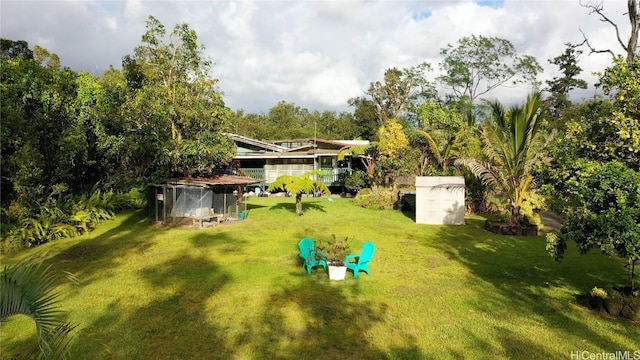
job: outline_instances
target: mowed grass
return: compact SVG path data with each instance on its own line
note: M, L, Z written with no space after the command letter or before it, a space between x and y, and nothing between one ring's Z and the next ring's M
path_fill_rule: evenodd
M359 208L346 199L304 199L305 216L295 216L293 198L250 198L248 219L234 224L196 230L149 226L145 211L123 213L84 237L58 241L2 260L3 265L13 263L35 251L47 251L56 269L74 272L82 281L81 287L64 283L61 307L69 312L69 320L78 325L70 351L73 359L347 359L570 358L575 351L607 352L640 350L640 327L637 323L603 317L581 307L575 297L597 286L626 284L628 275L621 261L594 252L583 257L571 246L564 261L556 264L545 252L545 238L499 236L483 231L481 218L468 219L465 226L436 226L415 224L410 214L394 211L378 211ZM318 267L310 277L302 268L296 245L300 238L327 239L333 234L349 237L353 253L368 239L376 244L376 252L370 266L372 274L361 273L356 280L349 272L345 281L334 282ZM33 325L26 317L16 317L1 326L1 354L6 357L17 354L35 340Z

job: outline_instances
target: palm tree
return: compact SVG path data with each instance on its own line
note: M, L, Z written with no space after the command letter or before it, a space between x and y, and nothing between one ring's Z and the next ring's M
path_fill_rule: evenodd
M520 223L522 219L520 211L525 195L530 189L532 182L531 167L541 155L539 130L544 118L543 104L540 92L534 92L529 95L524 105L511 107L508 111L497 101L489 102L491 113L490 120L483 130L483 137L488 162L470 158L458 159L455 164L465 166L486 185L493 185L507 197L510 203L511 214L510 218L512 223Z
M38 343L26 358L64 358L70 339L68 335L76 326L63 321L65 313L58 308L60 293L55 291L59 278L58 274L52 271L51 266L43 267L43 261L46 255L44 252L24 259L10 268L6 265L0 277L0 323L15 315L26 315L35 321ZM78 280L71 274L65 272L66 277L74 282Z
M446 172L450 164L452 159L451 155L457 140L457 134L441 142L445 145L441 148L438 143L431 135L431 134L423 130L417 129L416 133L426 139L429 147L430 153L433 159L442 171ZM426 155L422 165L423 170L425 168L428 160Z
M270 191L281 189L290 193L295 194L296 198L296 213L299 215L303 215L302 208L302 194L310 194L318 192L326 194L330 194L330 191L326 184L313 178L317 175L322 175L327 173L321 170L315 170L313 171L307 172L299 176L285 175L279 176L274 182L270 184L267 190Z

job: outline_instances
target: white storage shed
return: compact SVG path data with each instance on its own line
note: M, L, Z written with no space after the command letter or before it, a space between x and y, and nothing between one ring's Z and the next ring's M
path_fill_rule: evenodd
M423 224L452 224L459 225L465 223L464 217L465 213L465 184L464 177L452 176L424 176L420 177L416 177L416 223Z

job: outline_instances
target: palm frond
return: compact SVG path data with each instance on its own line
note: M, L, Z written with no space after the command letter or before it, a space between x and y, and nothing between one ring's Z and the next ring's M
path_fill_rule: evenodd
M460 158L455 161L454 165L459 166L463 166L467 168L476 177L485 185L494 186L504 186L504 180L501 175L499 169L486 162L482 162L475 159L467 158Z
M437 163L440 164L442 163L442 157L439 150L438 145L431 135L427 132L423 130L418 129L416 132L417 133L424 137L427 141L428 142L431 154L433 155Z
M366 151L366 149L368 145L352 145L350 146L346 146L340 149L338 153L338 160L342 161L345 157L349 155L360 156L364 155Z
M62 354L68 343L66 336L75 326L64 322L64 312L58 307L60 300L60 292L56 291L60 278L60 274L53 271L51 265L45 267L44 262L47 253L40 253L29 257L10 267L6 266L0 276L0 322L5 321L13 315L26 315L34 320L39 341L40 356L50 358L51 353ZM78 281L72 274L66 273L67 280Z
M321 192L326 194L330 194L330 189L321 181L315 179L315 177L328 174L328 172L324 170L313 170L305 173L299 176L287 175L281 175L272 183L268 187L267 191L283 190L293 194L305 193L310 194L316 192Z

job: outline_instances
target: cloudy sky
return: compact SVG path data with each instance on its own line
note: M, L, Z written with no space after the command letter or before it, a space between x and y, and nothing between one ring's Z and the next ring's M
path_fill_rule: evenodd
M99 75L110 65L119 68L123 56L132 53L145 30L145 22L150 14L156 17L170 30L178 23L186 23L197 32L201 44L205 45L207 54L215 63L212 76L220 80L219 86L229 107L257 113L264 112L282 100L313 110L348 110L347 99L364 94L370 82L381 79L385 69L410 67L426 61L436 68L440 60L439 49L471 34L500 37L511 41L519 54L534 55L545 69L539 80L543 81L558 75L556 67L548 64L547 60L562 53L567 42L582 42L581 30L585 32L594 46L620 51L613 28L579 5L579 0L409 1L353 1L349 0L303 1L250 0L234 1L158 1L139 0L117 1L1 1L0 5L0 35L5 38L28 41L31 47L39 45L60 55L63 65L78 71L85 70ZM605 54L587 56L586 52L580 58L584 79L592 83L596 79L590 74L608 67L611 57ZM628 21L625 17L626 0L604 0L604 9L608 16L619 24L622 35L628 34ZM529 88L493 90L490 96L508 103L524 99ZM573 96L588 97L595 93L592 88Z

